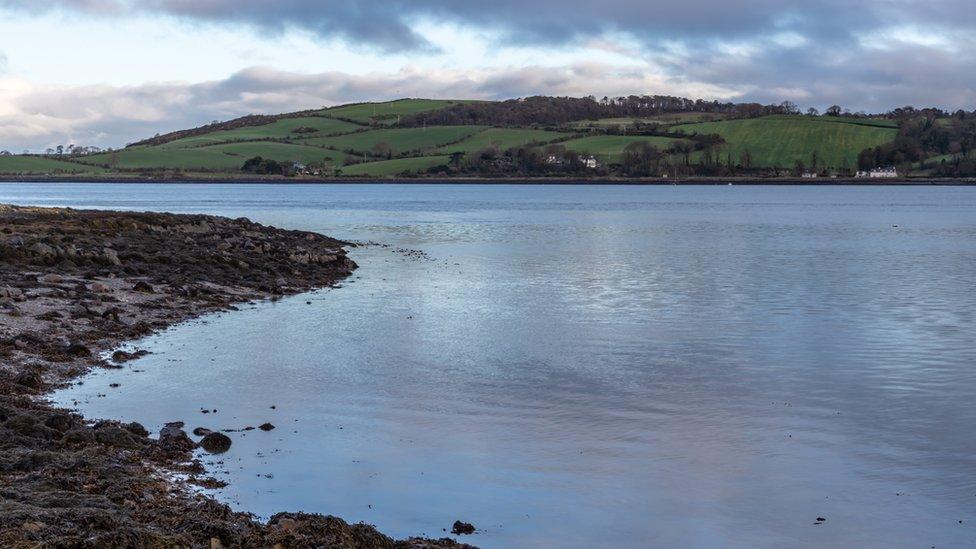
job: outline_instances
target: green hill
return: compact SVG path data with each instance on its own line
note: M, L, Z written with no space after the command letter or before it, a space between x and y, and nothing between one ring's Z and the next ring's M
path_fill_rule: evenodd
M572 134L545 130L513 128L493 128L478 133L467 139L441 148L440 152L447 153L460 152L470 154L492 147L496 147L501 151L514 147L535 144L543 144L572 136Z
M304 144L331 148L344 151L351 151L361 154L371 153L377 145L386 143L396 154L407 152L430 152L441 146L460 141L474 134L486 130L485 126L436 126L424 128L380 129L343 135L335 137L313 138L304 139L298 142Z
M669 163L680 173L716 174L704 159L711 158L724 165L729 157L737 164L748 151L754 173L761 177L763 168L793 169L799 161L810 167L815 154L822 169L855 169L860 152L894 142L900 122L883 118L773 115L755 118L737 117L724 112L666 112L657 115L601 117L573 112L554 124L551 109L580 106L578 101L565 98L540 98L510 102L408 99L377 103L363 103L277 115L253 115L153 137L123 149L84 156L0 155L0 174L137 174L160 171L196 174L202 177L232 177L241 174L245 162L255 157L276 161L291 171L305 164L314 174L387 177L408 173L421 175L432 167L446 165L450 175L524 174L533 169L532 175L558 174L579 163L548 162L545 156L536 155L534 162L525 162L526 155L509 156L503 153L517 147L542 152L547 145L558 144L570 152L598 157L600 173L633 175L636 163L621 167L623 150L633 142L646 142L671 155L654 161L666 173ZM694 152L687 158L701 169L685 166L686 156L673 150L678 145ZM490 147L503 154L481 157L476 154ZM719 134L725 142L717 145L711 134ZM464 123L471 120L482 120L480 124Z
M602 163L613 163L620 162L624 151L629 144L636 142L647 142L662 151L667 150L680 140L672 138L657 136L631 136L601 135L574 139L560 143L565 146L567 150L573 151L583 154L589 154L595 156Z
M858 153L865 149L891 142L897 136L897 129L886 125L848 122L843 119L797 116L771 116L767 117L677 125L671 129L687 133L720 134L728 143L714 151L719 157L725 158L730 152L734 161L738 161L744 152L751 154L753 166L792 168L798 160L809 166L815 152L819 160L819 165L833 168L856 167Z
M101 167L90 166L34 155L1 155L0 160L0 174L23 175L70 174L91 173L95 174L106 172Z
M319 112L320 115L355 121L361 124L378 124L391 125L397 123L398 117L437 110L460 103L468 103L472 101L447 100L410 99L403 99L394 101L378 103L363 103L334 107Z

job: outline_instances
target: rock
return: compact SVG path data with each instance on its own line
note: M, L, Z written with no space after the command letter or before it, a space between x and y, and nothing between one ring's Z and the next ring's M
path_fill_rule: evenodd
M133 438L130 432L117 425L112 424L100 426L95 429L95 440L100 443L110 446L119 447L133 447L138 446L137 442Z
M65 353L70 356L81 357L88 357L92 354L89 348L79 343L70 343L65 349Z
M116 251L110 248L103 248L101 256L105 260L112 265L121 266L122 264L121 260L120 260Z
M62 433L66 432L72 426L72 419L70 415L65 413L55 413L48 418L45 422L45 425L50 428Z
M270 431L275 429L275 426L270 423L265 423L259 426L259 428L263 431Z
M42 283L49 284L58 284L64 281L61 275L50 273L38 277L38 281Z
M132 422L124 426L128 431L133 434L140 437L147 437L149 434L148 430L141 424L137 422Z
M41 320L50 321L54 321L62 319L63 315L57 311L51 310L37 316L36 318Z
M32 252L37 255L46 256L51 256L56 255L56 251L53 247L43 243L38 242L27 248Z
M113 353L111 357L114 362L121 363L131 361L140 358L149 354L148 351L140 350L132 352L128 352L123 350L118 350Z
M3 286L5 287L0 287L0 297L13 299L17 299L23 296L23 291L19 289L8 286Z
M213 431L209 429L201 427L198 427L193 430L193 434L196 436L200 436L202 437L211 434Z
M93 282L89 287L90 291L97 293L107 293L111 291L109 287L104 284L100 282Z
M218 432L212 432L208 434L201 440L200 444L208 453L224 453L230 449L232 442L230 438L223 434Z
M197 446L187 435L183 430L184 422L172 422L167 424L160 430L159 442L161 447L167 451L174 451L179 452L191 450Z
M29 370L21 372L14 377L14 383L32 389L39 389L43 387L44 383L40 374L35 371Z
M137 292L146 293L154 293L154 290L152 286L144 281L139 281L133 286L133 290Z
M453 523L452 534L457 535L469 535L475 533L476 529L472 524L464 522L458 520Z

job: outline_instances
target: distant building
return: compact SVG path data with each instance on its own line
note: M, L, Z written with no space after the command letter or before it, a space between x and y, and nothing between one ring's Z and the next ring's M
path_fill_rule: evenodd
M881 178L898 178L899 176L896 168L892 167L888 167L884 168L876 168L869 171L857 171L855 178L870 178L874 179Z
M587 156L581 156L580 160L585 167L592 169L599 167L599 163L595 157L591 155Z
M562 158L557 156L558 155L549 155L546 160L547 164L552 165L561 165L563 162Z
M818 177L818 174L814 172L806 172L802 173L801 177L805 179L813 179Z

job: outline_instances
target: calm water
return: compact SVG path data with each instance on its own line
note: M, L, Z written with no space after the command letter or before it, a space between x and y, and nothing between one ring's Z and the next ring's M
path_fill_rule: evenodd
M605 545L695 547L959 547L976 545L976 188L357 186L228 186L0 184L0 202L220 214L392 246L354 249L361 270L341 288L254 306L172 328L137 345L155 353L118 372L101 372L56 397L90 416L137 420L156 430L165 421L185 420L189 427L236 428L271 421L277 430L233 434L234 446L212 469L232 484L217 495L236 506L266 516L280 510L318 511L375 524L390 535L442 535L456 518L472 522L484 532L466 539L485 547L589 547ZM395 248L422 249L430 258L407 257Z

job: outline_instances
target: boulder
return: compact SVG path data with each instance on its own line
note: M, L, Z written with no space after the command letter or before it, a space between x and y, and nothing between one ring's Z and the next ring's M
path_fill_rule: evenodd
M184 422L172 422L166 424L160 431L159 441L160 445L164 450L174 452L180 452L192 450L196 445L187 435L183 429Z
M38 277L38 281L42 283L49 284L58 284L64 281L61 275L50 273Z
M200 443L204 450L210 453L224 453L230 449L232 442L230 438L223 434L218 432L212 432L203 437Z

